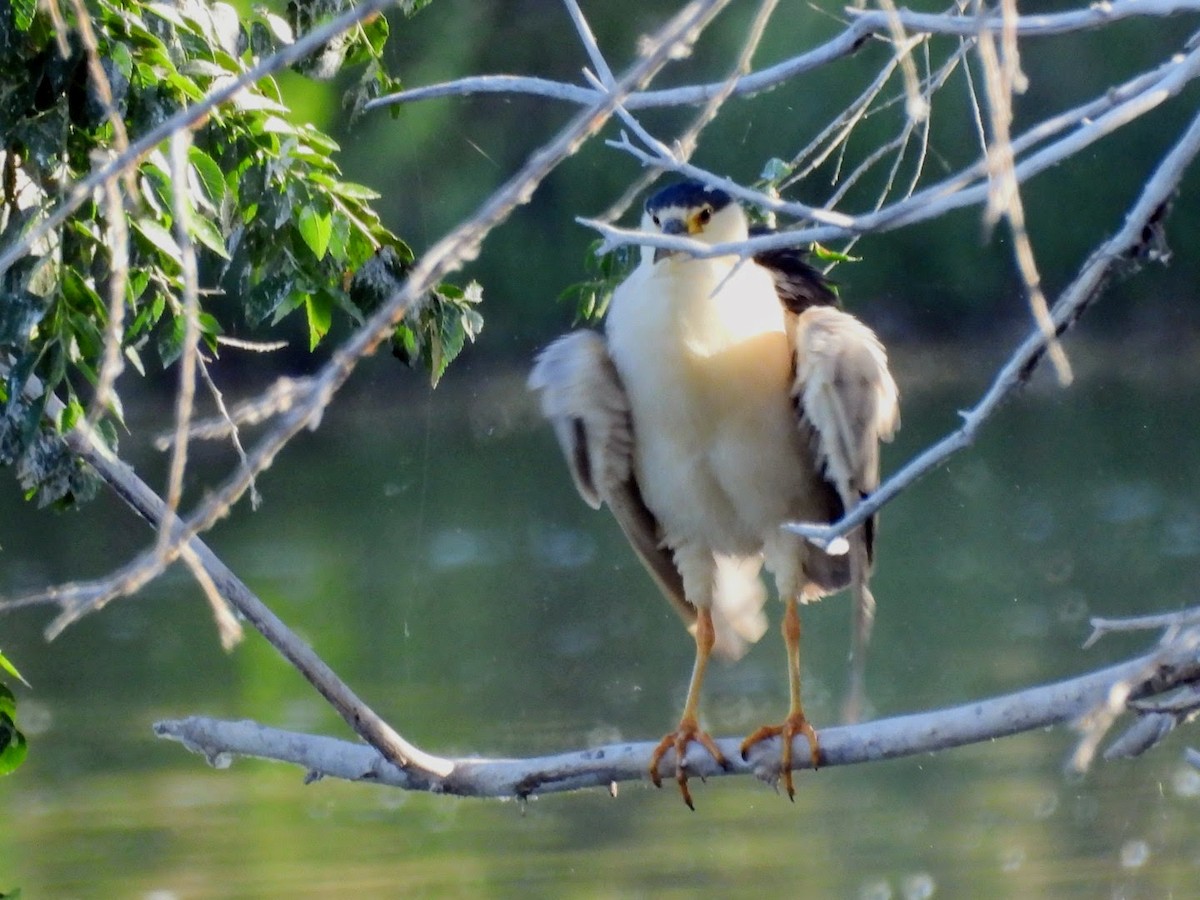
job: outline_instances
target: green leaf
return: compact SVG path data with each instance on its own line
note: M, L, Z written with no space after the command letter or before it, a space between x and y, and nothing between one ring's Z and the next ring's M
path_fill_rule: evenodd
M0 669L18 680L27 687L29 687L28 683L11 662L5 657L3 653L0 653Z
M862 257L857 257L838 251L828 248L818 243L814 242L810 247L810 251L816 258L824 261L837 262L856 262L861 261Z
M324 258L332 233L332 222L329 214L320 212L311 205L301 209L297 222L297 227L304 241L318 260Z
M355 183L335 180L329 187L331 192L341 197L353 200L368 201L379 198L381 195L376 191L368 187Z
M27 753L27 745L25 737L17 728L12 718L6 713L0 713L0 776L9 774L17 768L25 760Z
M0 713L15 718L16 710L16 697L10 689L0 683Z
M193 145L189 150L189 160L199 179L209 199L215 204L219 204L226 194L226 185L224 176L220 167L207 153Z
M230 256L226 248L223 236L211 220L199 215L192 215L190 225L190 231L193 238L197 241L222 258L228 260Z
M323 292L306 297L305 303L310 337L310 351L314 350L327 333L332 323L332 315L335 304L329 296Z
M759 178L770 183L775 183L787 177L793 171L793 167L785 161L779 158L771 158L766 162Z
M177 263L181 260L181 250L173 235L157 221L147 218L141 218L133 222L133 228L156 248L166 256Z
M24 32L28 31L32 24L36 10L36 0L12 0L12 12L14 24L18 31Z

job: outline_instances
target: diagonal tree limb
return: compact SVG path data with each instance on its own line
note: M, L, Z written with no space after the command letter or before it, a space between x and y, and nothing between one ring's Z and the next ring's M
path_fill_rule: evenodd
M88 585L72 586L4 604L8 609L34 602L58 602L65 607L58 627L118 596L130 593L161 573L178 556L197 561L207 575L201 583L211 584L303 674L359 735L417 780L448 776L452 764L410 745L367 706L195 536L223 516L252 484L255 475L271 465L277 453L304 427L316 428L326 406L364 357L371 354L437 282L477 253L484 238L518 206L527 202L542 179L604 125L629 92L645 85L679 50L686 49L729 0L693 0L646 42L643 56L592 106L578 113L550 142L540 149L466 221L432 247L412 268L404 284L341 346L313 378L293 384L292 402L235 472L184 521L107 448L85 424L74 428L65 436L69 449L90 463L128 504L170 538L111 577Z
M618 782L645 781L654 742L629 742L532 759L455 759L451 776L437 782L417 781L409 773L390 765L370 748L330 738L282 731L250 722L233 722L196 717L158 722L153 728L160 737L179 741L214 760L231 754L264 758L304 766L312 778L326 776L464 796L516 798L595 787L614 789ZM1200 664L1193 648L1166 653L1156 652L1074 678L960 706L884 719L858 725L824 728L820 733L823 766L839 766L924 754L1073 722L1107 701L1114 688L1135 680L1158 692L1200 680ZM746 762L740 757L740 737L717 740L731 767L725 771L703 750L688 750L688 773L698 777L754 774L769 781L777 774L779 739L764 741ZM810 767L808 752L794 753L795 768ZM673 751L662 760L663 770L674 771Z
M163 501L130 467L115 456L88 430L77 428L66 435L68 447L91 466L119 497L153 527L167 531L169 539L192 554L225 600L272 644L274 648L298 670L358 734L386 756L406 766L414 782L448 775L453 766L449 761L427 754L403 739L345 684L322 659L259 599L216 555L205 543L188 531Z

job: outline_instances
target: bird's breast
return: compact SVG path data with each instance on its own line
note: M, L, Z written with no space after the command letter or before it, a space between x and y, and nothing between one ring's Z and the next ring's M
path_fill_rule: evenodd
M703 539L715 548L731 551L751 549L763 529L783 519L796 504L797 477L806 454L795 425L789 393L792 362L784 315L769 274L750 264L731 272L729 267L675 262L633 275L614 296L607 325L610 349L628 393L634 421L635 463L646 500L670 531Z

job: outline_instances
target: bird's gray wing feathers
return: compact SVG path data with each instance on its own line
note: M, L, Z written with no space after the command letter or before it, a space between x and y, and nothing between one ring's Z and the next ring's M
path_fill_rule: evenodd
M794 324L795 379L792 393L802 425L813 437L815 457L829 483L836 489L846 514L879 485L879 442L890 440L899 426L898 390L888 368L885 350L872 330L852 316L830 306L812 306L797 317ZM875 517L849 535L851 580L855 603L852 649L851 687L845 713L846 719L856 719L863 701L865 654L873 623L875 602L868 585L873 553Z
M795 376L793 395L799 410L813 430L819 463L848 510L879 485L879 441L889 441L899 426L898 390L888 368L886 352L873 331L853 316L829 306L813 306L797 317L794 328Z
M528 380L529 387L539 394L542 412L551 421L579 492L594 509L606 502L633 548L672 606L689 626L696 621L696 608L685 599L682 579L669 550L663 546L658 522L652 512L647 508L633 472L633 435L628 399L601 335L585 329L567 334L549 345L539 356Z

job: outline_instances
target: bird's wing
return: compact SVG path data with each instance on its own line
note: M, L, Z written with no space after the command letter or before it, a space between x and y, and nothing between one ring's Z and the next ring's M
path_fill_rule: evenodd
M829 483L835 488L847 513L879 485L879 442L890 440L899 425L898 389L890 373L884 348L872 330L854 317L831 306L812 306L796 317L793 329L795 376L792 393L801 427L810 433L817 462ZM844 716L855 720L865 695L863 684L866 649L873 624L875 602L868 586L876 523L874 516L849 535L851 582L855 603L852 648L851 687Z
M886 352L873 331L856 318L831 306L812 306L796 317L793 333L795 361L795 378L792 392L798 411L813 430L816 454L828 480L839 493L847 510L879 485L879 441L889 441L899 426L898 390L888 368Z
M616 369L599 334L581 329L556 340L540 354L529 378L529 387L539 394L542 412L551 422L581 497L594 508L607 504L633 548L669 602L687 624L694 625L697 615L695 607L686 600L682 580L669 549L662 545L659 523L645 504L633 471L633 431L628 399Z

